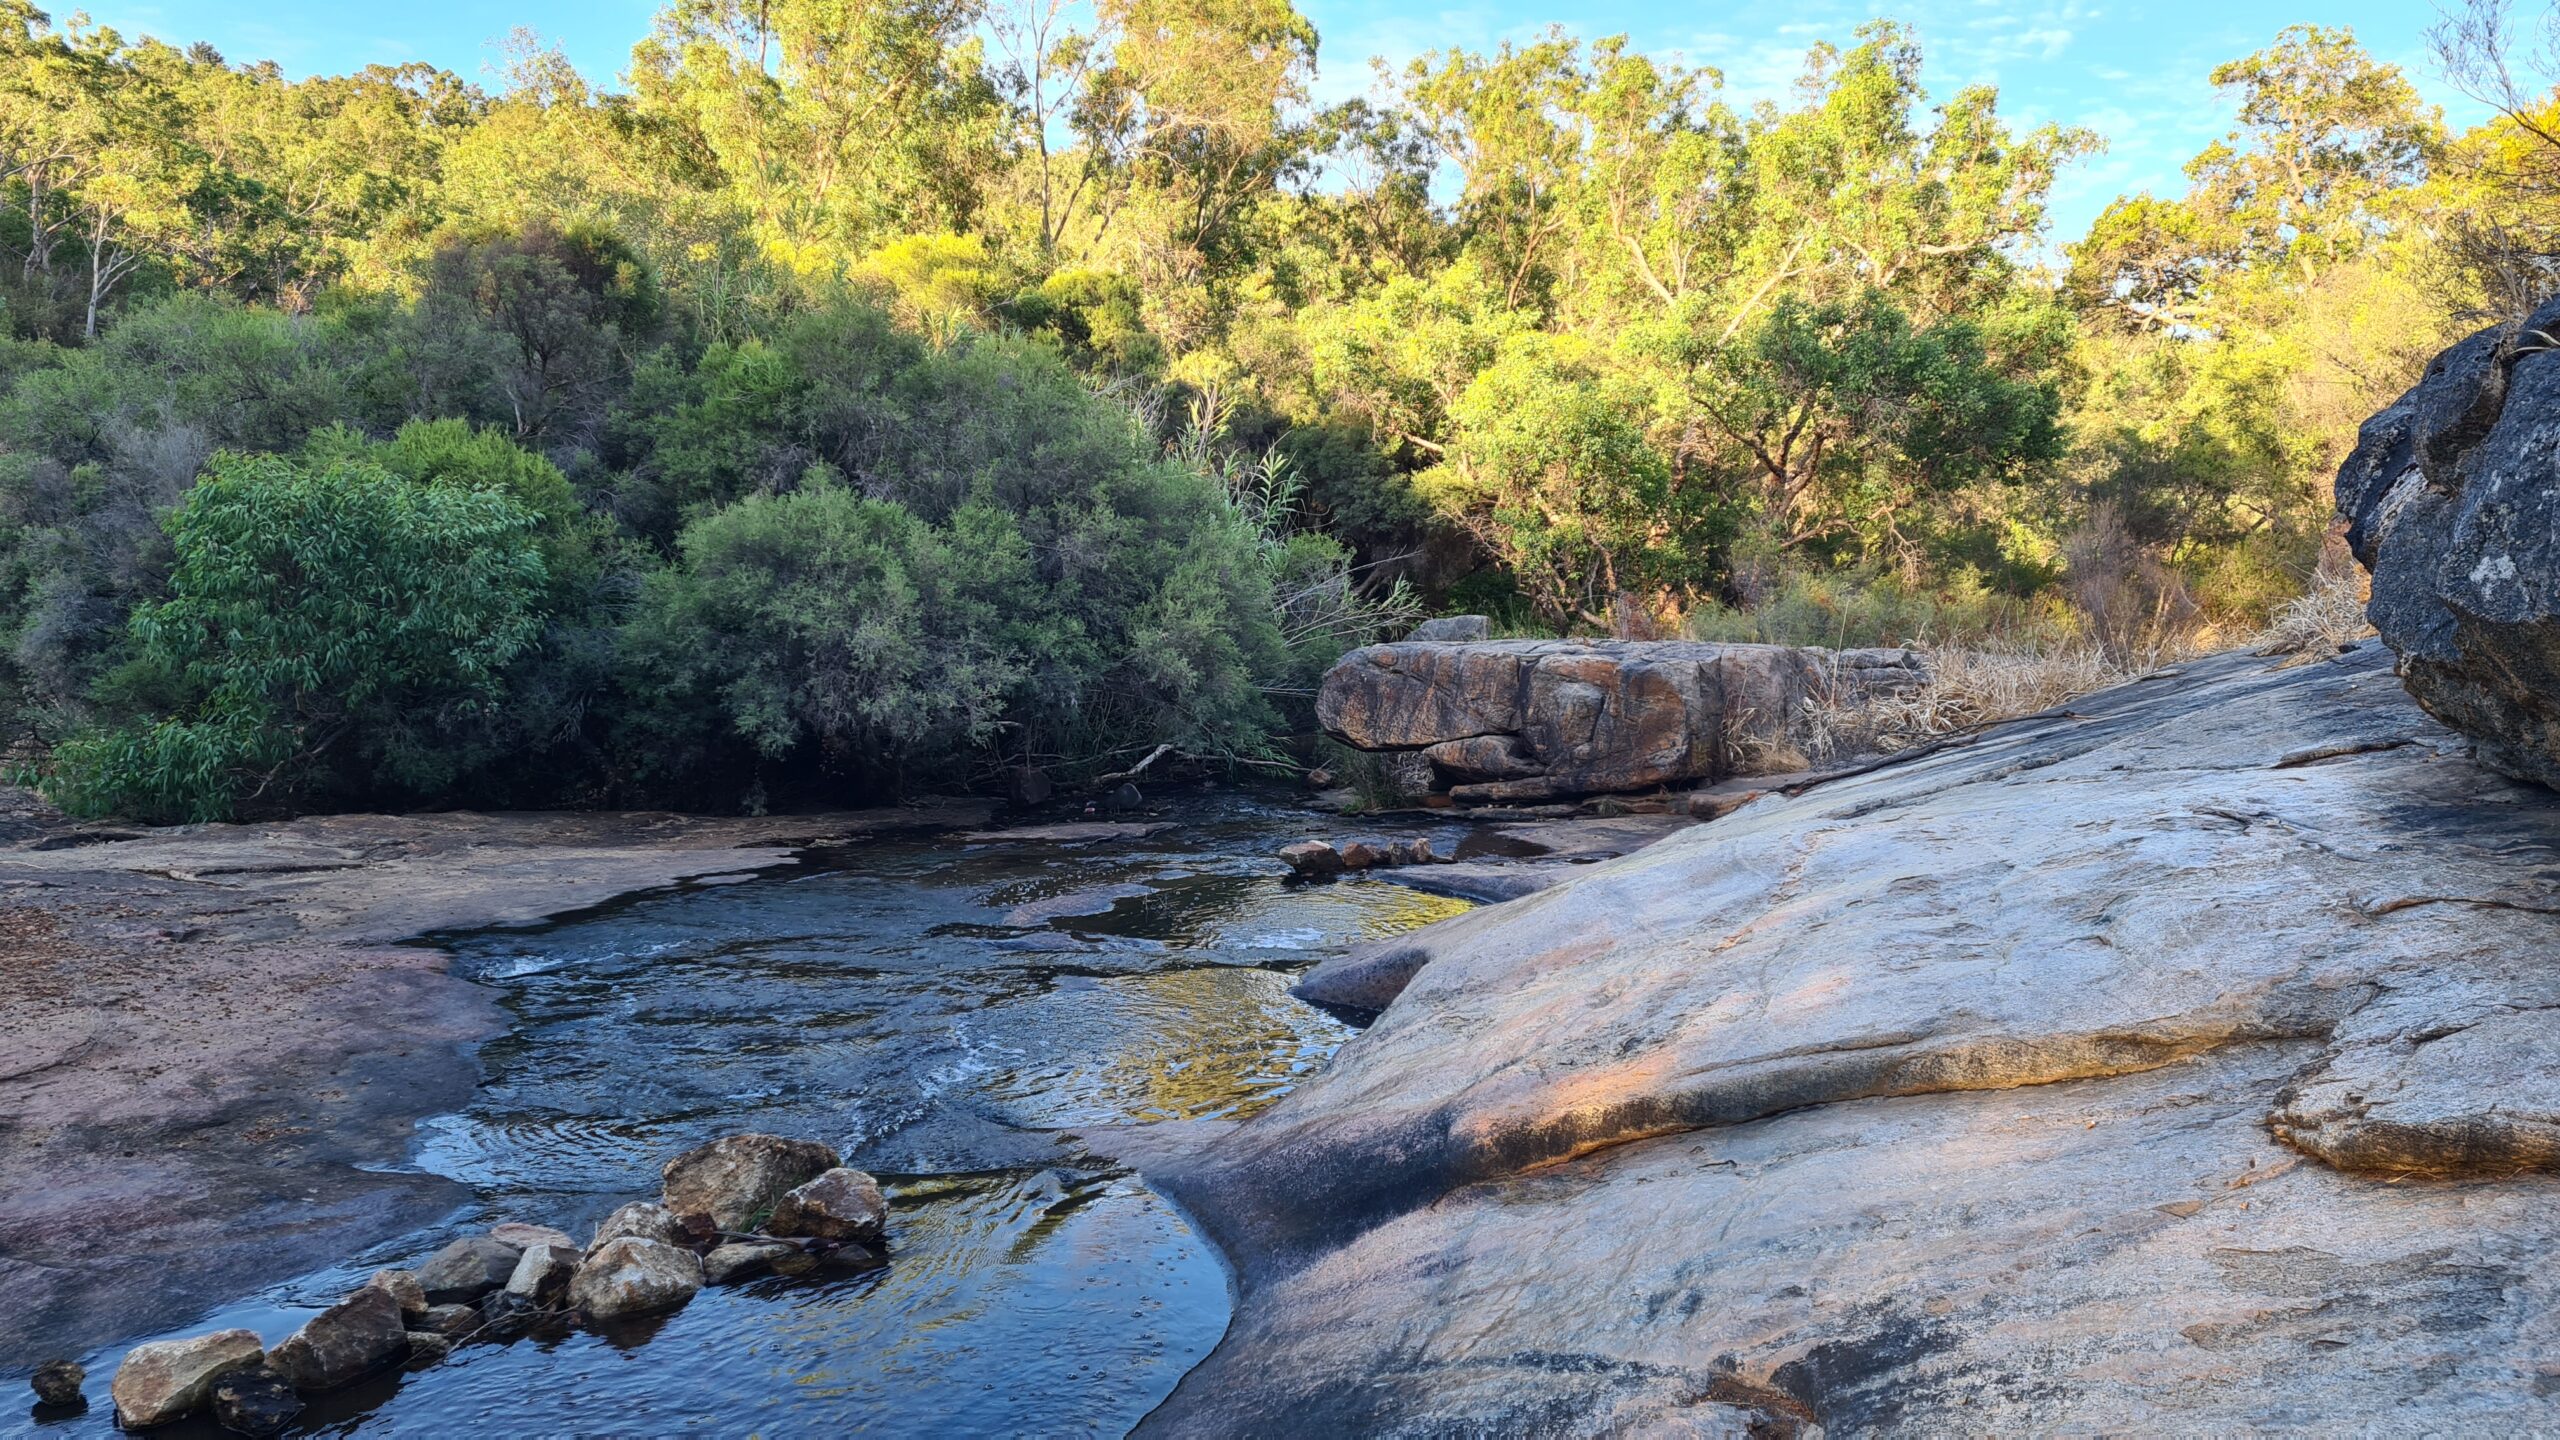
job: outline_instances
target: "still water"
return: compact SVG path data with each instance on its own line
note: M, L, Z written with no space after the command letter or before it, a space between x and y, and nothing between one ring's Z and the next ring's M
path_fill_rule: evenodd
M705 1139L749 1129L829 1140L892 1195L891 1263L877 1270L708 1289L673 1317L604 1334L564 1328L459 1348L447 1363L314 1399L294 1434L1121 1434L1217 1342L1228 1317L1227 1279L1212 1252L1169 1205L1073 1139L1074 1128L1253 1114L1322 1066L1351 1030L1287 995L1295 970L1348 943L1413 929L1466 907L1378 880L1286 885L1273 851L1328 827L1288 806L1225 795L1176 804L1160 834L1082 844L949 838L848 848L782 873L651 896L543 928L450 938L457 967L500 991L512 1023L480 1052L486 1079L468 1109L422 1123L410 1164L467 1184L478 1198L444 1227L408 1236L171 1330L172 1336L243 1324L273 1343L379 1266L415 1263L447 1239L509 1218L557 1225L581 1236L616 1204L655 1195L662 1160ZM88 1357L92 1410L41 1435L111 1434L105 1388L121 1346Z

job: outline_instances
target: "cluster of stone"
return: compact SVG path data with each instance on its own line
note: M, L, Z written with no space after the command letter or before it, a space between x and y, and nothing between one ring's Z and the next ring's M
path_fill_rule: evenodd
M1418 837L1403 841L1377 840L1350 840L1339 844L1325 841L1303 841L1283 847L1278 855L1299 877L1322 878L1353 871L1384 867L1443 863L1428 838Z
M627 1203L605 1218L584 1246L551 1227L511 1222L449 1243L412 1269L385 1269L269 1350L246 1328L137 1346L124 1358L109 1387L120 1426L144 1430L203 1412L240 1435L276 1435L300 1412L302 1395L332 1390L401 1365L416 1369L442 1361L460 1341L513 1334L549 1318L603 1325L683 1308L702 1287L773 1274L798 1274L827 1263L869 1265L881 1260L888 1205L873 1176L842 1166L836 1150L817 1142L753 1133L717 1139L666 1162L660 1201ZM84 1374L77 1364L55 1361L33 1377L40 1404L77 1406Z

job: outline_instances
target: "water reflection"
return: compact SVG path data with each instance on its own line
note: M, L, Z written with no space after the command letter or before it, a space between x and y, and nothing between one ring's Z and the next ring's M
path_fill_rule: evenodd
M1225 798L1177 811L1177 828L1140 841L1092 845L915 843L843 851L811 871L657 897L554 928L456 939L457 964L502 991L514 1023L481 1052L487 1079L470 1107L421 1126L413 1165L469 1183L485 1199L446 1231L411 1236L172 1332L242 1323L275 1341L378 1265L415 1261L452 1233L515 1217L583 1229L622 1200L656 1192L658 1164L686 1145L747 1128L826 1138L889 1184L894 1204L892 1264L868 1273L759 1282L711 1292L653 1327L600 1334L565 1328L460 1349L448 1363L325 1398L303 1417L301 1433L809 1432L1119 1434L1217 1340L1228 1308L1223 1271L1169 1205L1074 1141L1074 1128L1249 1114L1274 1102L1325 1062L1350 1030L1286 994L1295 967L1354 941L1401 932L1466 907L1370 879L1307 887L1284 883L1273 850L1323 829L1303 813ZM91 1358L93 1410L43 1433L107 1433L112 1351Z

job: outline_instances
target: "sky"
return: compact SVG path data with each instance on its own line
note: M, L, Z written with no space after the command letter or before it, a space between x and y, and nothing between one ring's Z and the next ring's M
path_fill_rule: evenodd
M2086 126L2106 138L2108 150L2066 172L2053 197L2054 240L2075 238L2115 196L2141 191L2180 192L2185 161L2231 127L2232 109L2206 79L2215 64L2261 49L2287 24L2350 26L2373 54L2399 64L2456 125L2475 123L2483 112L2441 83L2428 56L2423 33L2438 13L2432 0L1897 0L1887 7L1874 0L1737 0L1682 6L1619 0L1517 0L1455 9L1404 0L1297 0L1321 34L1319 97L1330 100L1367 92L1373 56L1399 64L1424 50L1532 39L1557 20L1584 37L1627 33L1636 47L1723 71L1730 99L1785 98L1809 45L1826 40L1846 47L1859 23L1883 13L1913 24L1926 53L1926 83L1941 97L1969 83L1996 84L2012 121ZM425 5L347 4L342 0L155 0L92 0L87 9L96 22L178 43L209 40L231 60L273 59L295 76L418 60L486 81L497 58L495 42L520 25L559 45L590 79L611 82L650 23L656 0L436 0Z

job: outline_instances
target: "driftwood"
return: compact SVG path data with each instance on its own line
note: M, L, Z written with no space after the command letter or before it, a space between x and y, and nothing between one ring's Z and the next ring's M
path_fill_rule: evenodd
M1123 783L1134 781L1156 761L1173 751L1175 747L1168 742L1157 746L1135 765L1125 771L1103 775L1094 780L1092 788L1099 790Z

